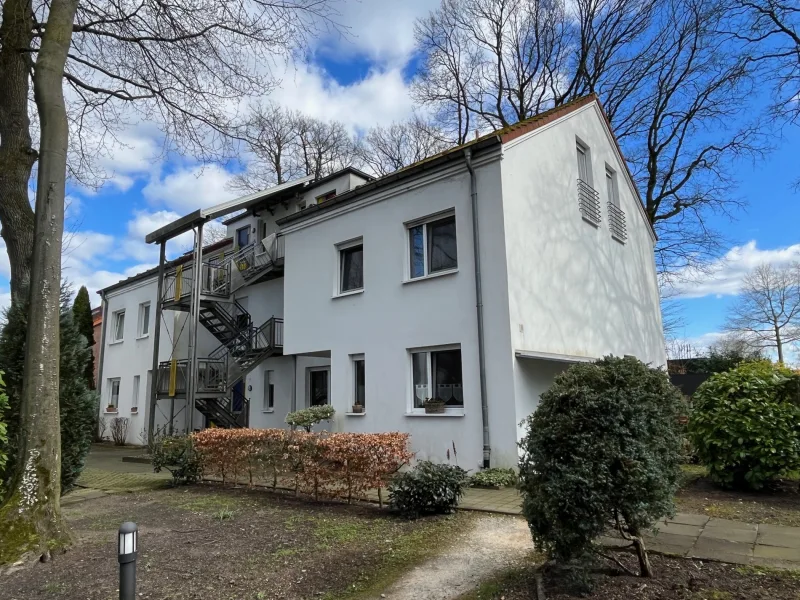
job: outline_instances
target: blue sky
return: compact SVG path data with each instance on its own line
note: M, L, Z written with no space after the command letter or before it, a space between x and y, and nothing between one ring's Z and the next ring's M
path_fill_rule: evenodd
M66 277L76 285L89 286L95 306L99 300L93 292L124 277L156 264L157 250L144 244L143 235L201 205L211 205L237 195L227 187L236 167L232 165L203 167L182 156L161 157L159 130L149 123L135 123L122 132L119 143L100 163L111 177L98 192L75 186L69 187L68 229L64 264ZM413 53L413 20L437 6L440 0L406 0L401 3L387 3L380 0L352 0L341 5L339 21L349 29L347 34L319 38L303 61L299 60L284 71L281 86L270 99L318 118L341 120L354 134L373 125L385 125L409 117L415 108L407 86L419 62ZM795 223L800 222L800 196L790 186L800 175L800 161L795 150L800 144L800 127L785 129L767 160L757 163L743 162L736 166L739 179L738 196L748 204L748 209L737 214L735 220L717 217L710 222L730 240L713 269L712 275L681 287L680 303L684 325L678 333L702 348L721 330L726 308L735 298L742 275L761 262L781 264L800 257L800 241ZM0 251L0 305L8 302L8 263L3 247ZM182 238L169 249L173 255L190 243Z

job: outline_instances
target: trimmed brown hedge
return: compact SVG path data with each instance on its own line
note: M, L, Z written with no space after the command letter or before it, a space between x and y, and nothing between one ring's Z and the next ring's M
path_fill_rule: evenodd
M204 474L220 477L224 483L247 481L250 485L258 481L277 487L280 479L290 478L295 490L311 494L315 497L344 497L349 501L370 489L383 489L393 474L414 457L408 446L409 433L311 433L281 429L217 429L211 428L194 434L195 448L199 452Z

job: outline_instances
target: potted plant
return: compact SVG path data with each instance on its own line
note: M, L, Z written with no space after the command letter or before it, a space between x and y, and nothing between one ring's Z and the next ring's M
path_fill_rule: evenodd
M423 404L426 414L441 414L445 413L445 402L437 397L433 399L427 399Z
M106 408L105 412L111 413L113 412L117 412L117 410L116 406L109 404Z
M364 406L359 404L353 404L351 408L351 412L354 413L364 413Z

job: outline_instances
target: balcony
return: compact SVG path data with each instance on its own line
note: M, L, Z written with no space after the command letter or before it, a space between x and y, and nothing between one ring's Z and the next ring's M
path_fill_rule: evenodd
M624 244L627 239L626 222L624 212L617 206L611 202L608 202L609 226L613 238Z
M186 386L188 378L188 359L162 361L159 365L157 383L157 395L164 397L176 397L185 396L187 391ZM196 393L201 394L222 395L226 394L226 380L228 367L226 359L197 358L197 382Z
M600 201L598 192L588 183L578 178L578 193L579 209L584 219L595 226L599 226L601 219Z

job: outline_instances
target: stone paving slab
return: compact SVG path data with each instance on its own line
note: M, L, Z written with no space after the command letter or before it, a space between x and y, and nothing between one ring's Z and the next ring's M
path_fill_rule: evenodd
M690 525L694 525L704 527L709 520L711 518L705 515L700 515L685 513L678 513L674 516L676 517L664 519L668 523L674 523Z

